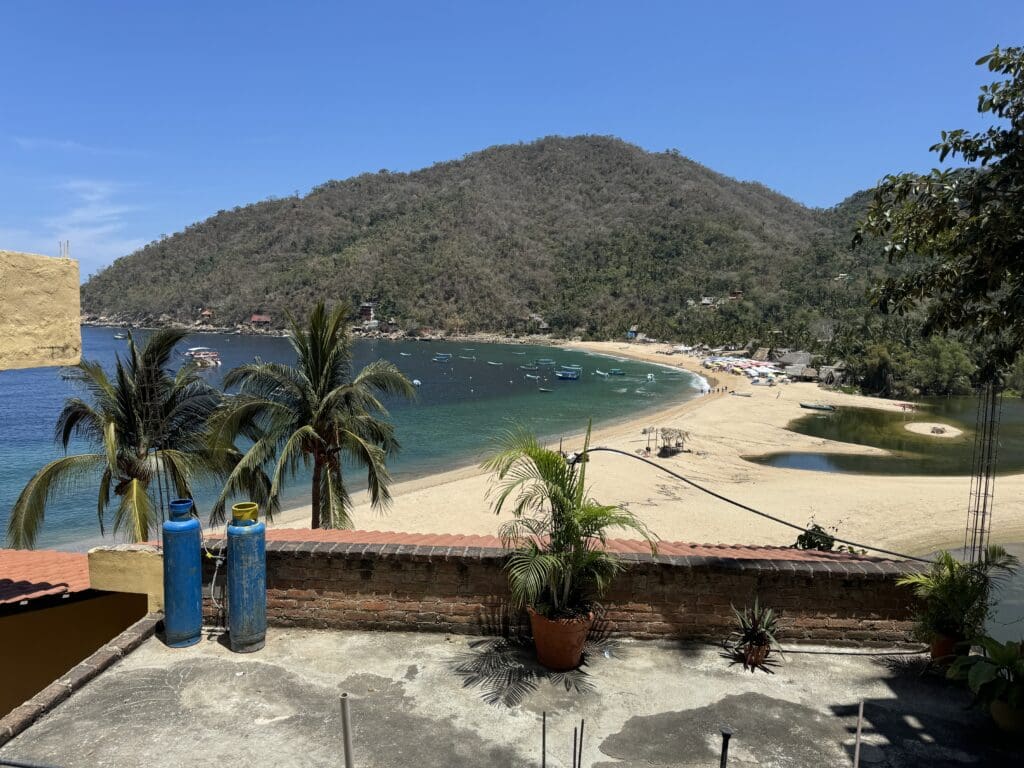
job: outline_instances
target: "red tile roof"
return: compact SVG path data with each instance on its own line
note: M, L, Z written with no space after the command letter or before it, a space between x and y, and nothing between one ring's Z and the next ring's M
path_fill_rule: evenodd
M22 550L0 549L0 604L17 603L42 597L83 591L90 588L88 561L87 555L83 553L73 553L48 550Z
M502 548L499 537L482 535L409 533L382 531L271 528L267 532L267 541L292 542L320 542L362 544L403 544L423 546ZM784 560L808 562L866 560L876 560L881 558L834 552L824 552L812 550L799 550L791 547L708 544L681 542L659 541L657 547L658 555L711 557L750 560ZM608 544L610 550L622 553L650 553L650 547L640 540L611 539Z

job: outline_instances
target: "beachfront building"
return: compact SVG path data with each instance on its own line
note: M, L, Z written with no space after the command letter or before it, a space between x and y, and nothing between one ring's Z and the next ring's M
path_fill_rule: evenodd
M272 318L269 314L256 313L251 316L250 321L250 325L254 328L269 328L272 322Z

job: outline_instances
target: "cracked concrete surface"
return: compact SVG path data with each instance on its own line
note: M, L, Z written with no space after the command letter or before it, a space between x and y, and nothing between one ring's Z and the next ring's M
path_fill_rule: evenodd
M791 768L850 765L858 701L866 701L863 766L1020 766L1021 758L961 692L905 656L882 657L847 653L790 653L774 674L750 674L728 664L715 648L623 641L591 646L588 665L578 674L550 676L537 669L524 644L419 634L336 632L271 629L263 652L235 655L214 637L191 649L170 649L152 639L0 750L0 757L72 768L89 766L170 768L196 762L227 765L342 766L339 694L350 693L357 767L380 768L413 764L417 767L539 766L541 712L548 712L548 766L569 766L573 728L586 719L583 765L610 768L717 766L722 724L734 729L729 765Z

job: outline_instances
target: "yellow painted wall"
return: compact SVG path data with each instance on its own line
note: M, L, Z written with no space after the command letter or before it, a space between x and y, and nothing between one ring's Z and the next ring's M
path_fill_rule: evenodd
M128 544L108 547L99 547L91 549L88 554L90 584L92 588L114 592L147 594L149 612L163 611L163 559L161 551L154 546L142 544Z
M75 600L41 608L16 608L0 616L0 717L29 699L145 615L146 598L137 594L101 594L84 599Z
M21 368L72 365L79 363L81 353L79 268L76 260L57 258L0 250L0 370Z

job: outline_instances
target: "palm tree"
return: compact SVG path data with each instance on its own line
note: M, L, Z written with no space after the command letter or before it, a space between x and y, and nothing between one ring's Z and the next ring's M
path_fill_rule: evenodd
M388 414L378 395L414 397L413 385L392 363L382 360L371 363L352 376L352 343L346 322L350 310L341 305L329 313L320 301L303 326L290 317L290 342L298 357L295 366L258 361L233 369L225 378L225 387L240 387L219 419L218 432L229 445L240 434L253 443L229 478L213 511L213 520L222 521L228 497L237 492L246 472L253 473L274 464L266 509L269 517L279 510L279 495L286 477L294 477L300 465L308 468L312 463L312 528L351 527L351 498L344 481L343 466L345 459L366 470L369 494L374 508L385 507L390 501L387 459L400 448L392 425L384 419Z
M174 346L187 335L183 330L157 330L140 349L130 334L126 360L118 356L112 381L98 362L84 361L78 365L73 379L83 387L89 398L68 397L55 425L55 439L66 453L73 435L84 439L94 452L64 456L45 465L29 481L13 506L6 535L10 547L33 547L43 522L46 506L57 493L95 476L98 482L97 512L101 533L105 533L105 516L114 496L119 500L113 516L113 530L132 541L143 541L157 531L170 496L191 497L194 479L205 476L224 478L242 455L230 445L218 452L211 451L207 441L207 424L221 402L221 393L206 383L191 364L173 373L168 369ZM249 491L260 496L259 485L250 474L243 477Z
M570 462L559 452L542 446L533 434L521 430L507 432L498 442L498 451L482 465L498 479L493 509L498 514L511 499L513 518L500 526L499 533L505 547L515 549L506 566L513 601L517 606L528 605L546 618L569 618L588 613L592 600L603 595L623 566L620 560L605 549L608 529L619 528L636 532L655 549L655 537L635 515L622 507L603 505L589 497L585 481L590 435L590 426L580 458Z

